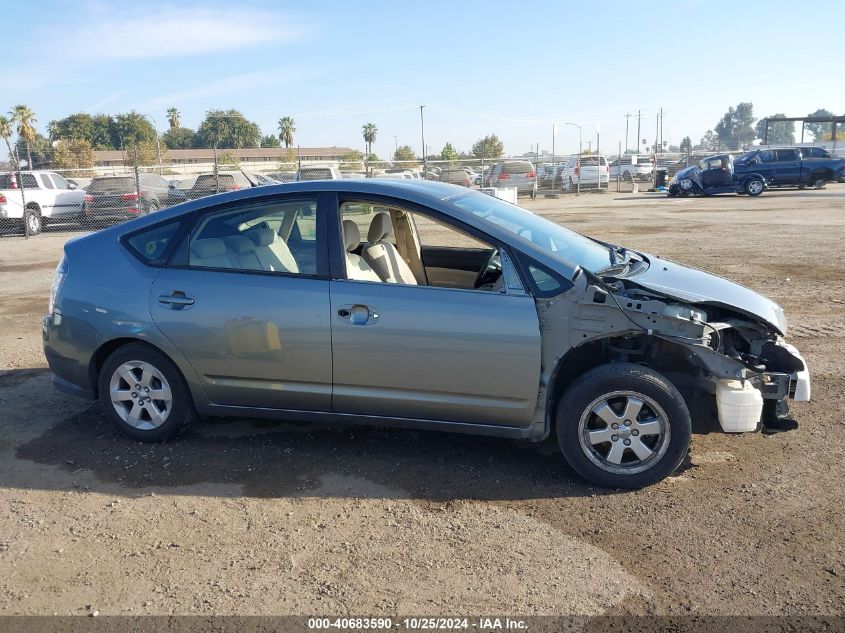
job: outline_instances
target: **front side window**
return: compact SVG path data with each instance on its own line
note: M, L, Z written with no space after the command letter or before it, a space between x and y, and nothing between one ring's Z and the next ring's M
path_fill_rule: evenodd
M56 189L70 189L69 184L65 178L58 174L52 174L52 178L56 185Z
M201 220L191 236L188 248L188 265L192 267L307 275L314 275L318 273L316 216L318 207L315 201L288 201L255 203L235 210L220 211L208 215Z

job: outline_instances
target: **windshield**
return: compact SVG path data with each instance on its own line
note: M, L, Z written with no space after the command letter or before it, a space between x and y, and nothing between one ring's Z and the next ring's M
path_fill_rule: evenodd
M596 272L606 268L614 261L614 256L608 248L578 233L562 227L531 212L497 198L478 192L472 192L449 200L455 205L480 217L489 222L505 229L517 236L534 244L544 251L554 255L570 266L579 266L591 272Z

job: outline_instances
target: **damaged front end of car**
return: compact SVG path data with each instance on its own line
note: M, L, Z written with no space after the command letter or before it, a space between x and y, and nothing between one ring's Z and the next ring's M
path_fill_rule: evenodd
M543 372L547 415L570 377L598 364L618 362L642 364L662 373L680 390L689 403L701 403L715 413L723 432L780 431L797 426L788 416L787 400L808 401L811 394L808 366L796 348L785 341L786 320L780 307L761 295L722 278L652 256L642 255L624 273L603 275L577 271L570 291L557 297L538 300L537 305L543 339Z

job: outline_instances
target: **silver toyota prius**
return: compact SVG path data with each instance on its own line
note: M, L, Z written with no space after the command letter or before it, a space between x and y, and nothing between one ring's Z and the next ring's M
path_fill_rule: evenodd
M728 280L648 254L593 240L492 196L448 184L409 180L333 180L268 186L207 197L69 241L55 274L43 330L44 349L58 389L99 401L118 427L139 441L160 442L171 438L199 416L239 416L388 425L542 441L554 432L565 458L578 473L597 485L632 488L651 484L674 472L688 451L693 418L704 417L728 432L789 429L787 399L809 400L810 382L806 361L784 338L787 327L782 308L768 299Z

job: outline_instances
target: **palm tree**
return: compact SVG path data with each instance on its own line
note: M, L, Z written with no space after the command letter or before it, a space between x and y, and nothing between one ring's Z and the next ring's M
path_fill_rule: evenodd
M172 107L167 110L167 118L171 129L178 129L180 126L180 120L181 114L177 108Z
M5 117L0 115L0 136L2 136L6 144L11 161L15 162L15 158L10 143L10 138L13 132L12 123Z
M28 162L28 168L32 170L31 145L35 138L36 132L34 125L37 121L35 114L27 105L17 105L10 111L11 119L11 123L17 124L17 130L19 137L26 142Z
M291 116L284 116L278 122L280 134L280 138L287 149L292 145L294 140L293 135L296 132L295 121Z
M364 140L367 144L367 156L369 157L372 153L372 144L375 142L377 133L377 126L373 123L367 123L362 126L362 131Z

